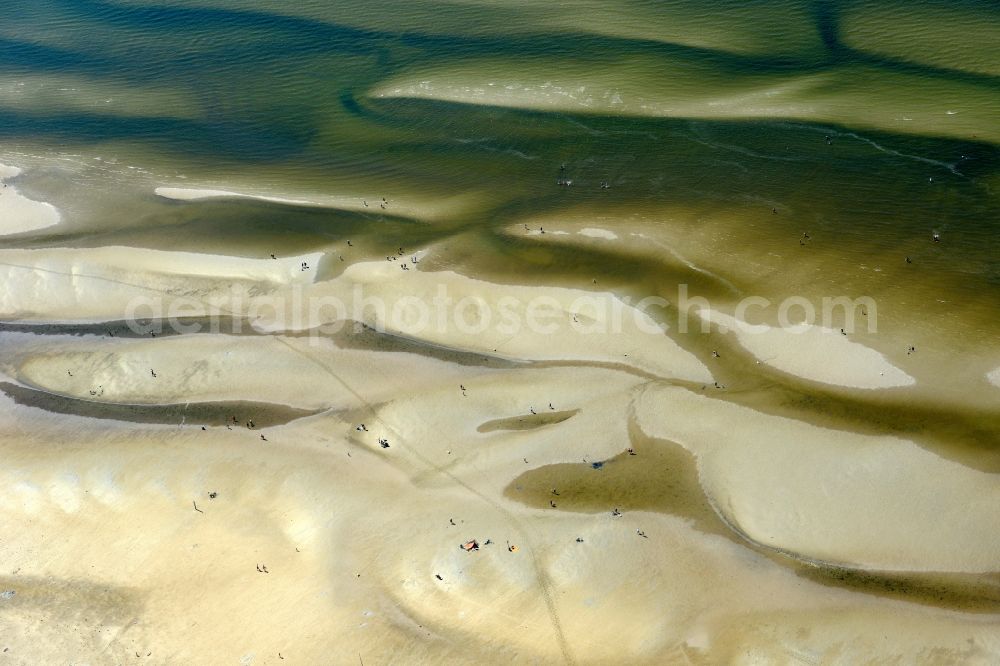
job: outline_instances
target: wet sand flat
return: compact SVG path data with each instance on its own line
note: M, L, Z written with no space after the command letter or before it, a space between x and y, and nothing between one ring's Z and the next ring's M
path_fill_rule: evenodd
M0 657L16 664L664 664L992 664L1000 660L1000 312L997 11L986 2L630 2L478 0L82 2L17 0L0 29L0 336Z

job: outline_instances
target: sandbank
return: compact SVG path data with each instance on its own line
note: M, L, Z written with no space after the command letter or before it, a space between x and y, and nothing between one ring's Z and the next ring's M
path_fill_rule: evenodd
M194 201L206 199L225 198L240 198L303 206L323 206L323 204L308 200L280 197L258 194L241 193L226 190L212 189L168 187L158 187L154 190L156 195L165 198L180 201Z
M457 193L451 196L431 196L408 193L391 197L383 209L381 194L360 195L338 194L325 194L306 198L295 196L282 196L263 192L241 191L227 188L160 186L154 189L155 195L165 199L182 202L194 202L230 199L267 202L285 205L360 212L404 217L416 221L448 220L474 207L480 196L476 193ZM373 190L379 191L384 186L372 185Z
M11 235L38 231L49 228L58 224L61 218L59 211L49 203L32 200L20 194L16 188L8 182L22 173L19 168L0 164L0 235Z
M909 386L916 383L914 379L892 364L879 352L852 340L846 335L835 329L814 325L797 325L786 327L774 327L762 324L752 325L715 310L697 309L698 315L716 325L725 332L734 332L741 346L749 352L760 362L786 373L808 380L841 387L865 389L883 389Z
M289 257L259 259L115 246L88 249L0 249L0 316L20 320L74 321L111 321L124 319L131 313L134 317L168 316L170 304L175 304L173 316L197 316L212 312L215 303L226 314L248 302L253 291L261 299L282 285L305 284L315 279L315 269L322 255L313 253Z
M702 485L727 522L756 542L805 560L878 570L979 573L997 571L996 553L1000 550L1000 490L993 475L943 459L905 439L864 435L826 429L795 420L771 416L682 389L663 387L645 391L636 410L640 424L646 433L679 443L697 456ZM935 479L933 492L928 490L927 479Z

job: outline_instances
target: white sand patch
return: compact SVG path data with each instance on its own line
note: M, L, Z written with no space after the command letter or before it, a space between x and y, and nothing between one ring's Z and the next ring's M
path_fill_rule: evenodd
M322 256L318 253L275 259L256 259L185 252L172 252L115 246L90 249L35 249L0 250L0 317L35 320L119 320L131 314L149 317L151 303L166 316L170 305L185 303L173 316L193 316L210 312L210 303L219 303L225 312L248 305L254 292L259 300L283 285L309 283L315 278L315 268ZM302 270L301 262L306 262L308 269Z
M18 234L42 230L57 225L61 218L59 211L49 203L32 200L20 194L15 187L7 182L21 173L19 168L0 164L0 235Z
M1000 366L987 374L987 380L995 386L1000 387Z
M735 332L739 343L760 361L783 372L816 382L844 387L867 389L881 389L913 385L915 380L890 362L879 352L859 343L852 341L838 330L814 325L804 325L786 328L749 324L714 310L698 309L697 313L727 331Z
M226 190L190 188L158 187L154 190L156 195L164 198L181 201L193 201L218 198L238 198L249 199L294 205L323 207L323 204L308 200L279 197L267 195L235 192Z
M596 228L585 228L577 232L581 235L593 238L596 238L608 240L616 240L619 238L615 233L608 230Z
M883 570L973 573L995 571L1000 547L1000 488L994 476L941 458L906 440L829 430L790 419L771 416L675 387L651 388L640 397L636 413L645 432L677 442L697 455L702 486L728 521L757 542L806 559Z
M429 221L451 219L469 210L476 209L480 204L481 196L475 192L451 196L437 196L406 193L390 198L384 206L380 195L331 194L311 195L307 198L299 196L281 196L265 192L205 187L183 187L161 186L154 189L156 196L176 201L192 202L222 199L254 200L281 204L402 216L417 220Z

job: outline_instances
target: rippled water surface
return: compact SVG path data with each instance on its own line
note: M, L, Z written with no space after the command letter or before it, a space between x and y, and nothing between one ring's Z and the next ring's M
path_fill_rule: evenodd
M0 218L0 262L9 272L3 304L3 428L10 436L6 532L23 534L5 555L33 579L4 578L19 599L58 598L0 610L18 636L43 636L38 617L79 632L71 658L151 652L152 663L278 663L354 663L362 650L394 663L479 660L708 663L725 661L851 663L861 659L969 663L997 658L998 557L988 566L950 551L950 525L992 544L1000 530L1000 150L1000 7L989 1L655 0L532 2L525 0L12 0L0 12L0 162L24 170L9 184L60 211L60 224L27 232ZM362 330L323 337L329 353L300 348L303 331L243 331L141 338L122 329L112 290L191 297L245 282L252 297L280 293L285 278L258 278L271 258L310 257L310 285L358 279L359 266L399 262L417 252L412 271L478 281L470 289L486 300L527 286L632 301L656 295L667 303L652 314L678 352L703 363L713 381L687 375L660 348L616 339L549 344ZM849 338L913 381L880 390L823 380L824 367L855 365L792 339L762 353L724 329L684 325L683 292L731 315L742 299L869 298L874 310ZM171 596L170 551L218 548L185 566L234 581L242 548L258 560L312 553L308 570L272 565L271 581L294 570L307 628L286 643L258 625L262 617L295 618L298 599L213 579L191 613L225 627L185 645L183 602ZM888 618L901 607L900 645L927 639L918 656L873 642L865 613ZM223 537L205 526L213 474L238 499ZM652 529L656 521L691 534L692 549L636 555L632 539L688 542ZM838 505L860 526L856 544L815 536ZM248 434L251 444L275 443L261 459L227 443L254 413L269 432ZM104 478L106 500L25 499L71 482L80 494ZM474 532L497 543L470 555L491 565L454 564L454 546ZM225 190L250 195L182 201L154 194L161 187ZM645 519L617 536L593 525L618 509ZM32 652L30 639L15 646L21 664L68 660L62 648ZM100 534L123 577L88 571ZM123 537L149 515L164 551ZM613 586L618 548L631 576L648 577L649 589ZM877 519L885 505L904 536L883 548ZM987 489L966 502L947 484L964 473ZM384 424L395 448L373 446L356 424ZM822 502L786 480L814 468ZM170 522L159 502L202 520L199 527ZM887 489L867 506L849 483ZM178 369L177 392L165 389L171 370L150 373L154 362ZM347 479L346 459L380 465ZM524 569L505 569L504 556L530 555ZM674 389L706 401L675 408ZM670 583L674 567L705 589ZM757 310L756 323L779 323L773 308ZM106 627L79 619L107 607ZM87 587L103 581L117 590L106 599ZM60 545L35 520L69 534ZM706 409L703 427L677 425ZM835 333L849 322L838 314L824 324ZM429 294L396 279L403 296ZM913 451L882 459L903 440ZM711 596L734 579L732 596ZM922 512L942 496L940 514ZM68 279L49 289L46 275Z

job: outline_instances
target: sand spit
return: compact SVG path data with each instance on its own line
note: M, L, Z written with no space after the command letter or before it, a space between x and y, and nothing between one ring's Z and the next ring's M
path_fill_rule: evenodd
M426 359L418 355L389 352L374 354L362 350L338 349L329 339L288 338L273 336L237 337L207 333L196 335L148 339L45 337L10 334L0 337L0 349L4 349L3 371L24 385L68 397L99 402L149 405L234 400L276 403L303 409L356 409L364 405L350 387L356 385L379 385L378 390L369 390L364 398L375 403L413 388L417 377L427 378L424 387L438 382L459 383L459 367ZM320 355L336 368L335 376L312 360L309 354Z
M342 276L351 284L363 286L365 294L391 306L384 312L369 310L367 322L394 332L451 348L483 352L522 360L591 361L620 364L664 377L710 383L712 375L703 363L667 336L662 327L644 309L627 304L610 293L561 288L506 286L473 279L450 271L433 272L401 271L395 262L366 262L353 265ZM434 303L442 298L443 293L448 300L446 326L435 318L425 320L417 308L406 308L407 302Z
M384 200L381 194L373 193L369 195L326 194L309 198L305 198L214 188L159 186L153 192L161 198L180 202L195 202L231 199L267 202L285 205L401 216L414 221L432 221L452 219L471 209L475 209L478 198L475 194L457 194L453 196L432 198L410 193Z
M240 193L226 190L210 189L166 187L158 187L154 190L156 195L165 198L180 201L193 201L222 198L236 198L251 199L291 205L323 207L323 204L308 200L279 197L257 194Z
M882 570L974 573L995 572L1000 568L995 554L1000 551L1000 489L994 476L939 457L903 439L862 435L825 429L700 396L681 388L651 388L641 396L637 409L640 425L648 434L680 443L697 456L702 484L717 509L730 524L760 544L811 561ZM935 493L927 492L927 479L934 479Z
M8 182L22 173L20 169L12 166L0 165L0 235L11 235L37 231L57 225L61 218L59 211L49 203L32 200L20 194L14 186Z
M547 61L542 65L517 58L477 60L408 72L376 85L368 94L374 99L422 99L461 104L526 109L544 112L613 115L625 117L658 117L716 119L790 119L906 133L1000 141L990 105L980 102L965 107L963 114L948 115L950 100L985 100L981 85L957 79L936 82L934 95L922 100L897 93L928 82L918 75L863 65L847 65L819 72L788 74L737 73L706 63L693 63L682 58L639 56L597 69L573 61Z
M225 312L248 302L251 294L267 295L284 285L308 283L315 278L315 267L322 255L318 253L275 259L257 259L113 246L84 250L66 249L0 250L0 316L10 319L60 321L113 321L133 317L148 317L161 310L164 317L174 303L173 316L197 316L210 311L212 302L219 303ZM303 262L310 268L304 271Z
M815 325L798 325L787 327L774 327L766 325L752 325L715 310L699 309L697 314L727 332L735 332L739 343L759 361L786 373L808 380L841 387L865 389L882 389L915 385L914 379L892 364L880 353L864 345L852 341L842 331Z

